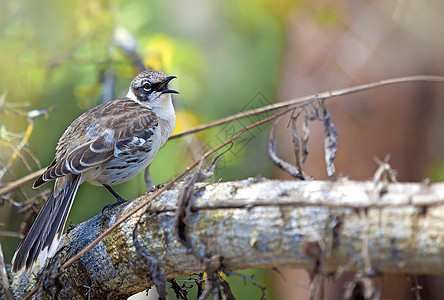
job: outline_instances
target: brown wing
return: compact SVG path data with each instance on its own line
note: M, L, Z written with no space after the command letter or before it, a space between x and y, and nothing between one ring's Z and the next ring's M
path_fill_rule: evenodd
M43 184L47 181L70 174L78 174L86 169L100 165L113 158L116 150L120 150L126 147L130 147L135 140L147 140L151 138L158 124L156 115L146 108L130 100L116 100L100 105L86 112L78 118L70 125L61 138L58 145L56 158L48 168L36 181L33 186L37 187ZM81 141L84 143L77 143Z

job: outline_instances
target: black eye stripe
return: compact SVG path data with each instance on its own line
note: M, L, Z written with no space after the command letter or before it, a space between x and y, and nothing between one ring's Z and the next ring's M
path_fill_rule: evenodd
M147 82L143 83L141 88L146 92L152 92L162 90L164 90L166 87L167 82L166 84L163 80L162 82L152 83Z
M159 86L163 83L161 81L160 83L156 83L151 85L152 90L153 90L157 91Z

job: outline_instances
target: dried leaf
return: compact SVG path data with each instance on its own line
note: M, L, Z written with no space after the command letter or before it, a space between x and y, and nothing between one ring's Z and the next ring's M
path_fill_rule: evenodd
M189 216L191 212L191 199L194 189L195 183L202 179L206 179L212 176L215 168L217 164L226 152L230 150L233 144L231 143L230 147L222 153L217 156L212 162L209 167L202 171L203 161L204 163L204 158L201 159L199 163L194 172L183 181L184 186L179 196L177 207L178 205L175 221L175 232L178 239L180 243L184 246L191 252L192 248L191 241L189 237ZM199 259L197 252L192 254Z
M191 197L194 190L194 185L198 180L202 165L204 160L202 158L194 173L186 180L184 180L184 186L180 194L177 205L178 207L175 220L175 232L178 239L180 243L188 249L191 250L191 241L189 238L189 218L191 207Z
M297 118L299 117L300 113L297 114L291 116L291 130L292 134L295 157L295 159L296 167L299 173L299 174L303 174L302 163L302 148L301 150L302 145L301 141L297 133Z
M305 180L306 178L304 173L303 173L302 169L299 169L291 164L282 159L277 155L275 145L275 129L277 124L280 119L278 119L274 124L270 131L269 139L268 144L267 151L270 158L274 164L288 173L293 177L301 180Z
M323 114L322 118L324 126L324 151L326 167L327 174L330 178L335 175L336 169L334 164L334 160L336 156L338 145L338 134L336 130L332 119L326 108L325 99L323 99L320 103L322 110L322 114Z
M308 143L310 132L309 126L308 125L308 121L312 121L315 119L313 115L306 112L304 118L304 120L302 126L303 135L301 139L301 147L302 163L305 163L306 158L307 158L309 153L308 148Z

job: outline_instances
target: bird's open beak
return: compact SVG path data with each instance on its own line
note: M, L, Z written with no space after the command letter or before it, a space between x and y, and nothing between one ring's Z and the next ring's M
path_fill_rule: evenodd
M159 85L158 89L158 93L159 92L162 94L171 93L175 94L179 94L179 92L175 90L168 89L168 83L173 79L178 78L175 76L169 76Z

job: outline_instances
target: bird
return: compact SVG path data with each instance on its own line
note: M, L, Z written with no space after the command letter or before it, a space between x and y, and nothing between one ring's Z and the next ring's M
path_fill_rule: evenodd
M49 181L55 180L53 189L29 231L19 245L12 260L13 273L24 269L28 273L38 261L40 268L45 266L47 259L53 257L59 244L67 219L79 186L84 182L107 188L116 198L118 204L126 201L111 188L134 177L149 165L158 151L165 143L174 130L176 117L171 94L180 94L176 90L168 89L168 83L177 76L166 76L162 71L146 70L139 73L132 81L125 97L107 102L92 108L81 115L70 124L61 137L56 147L55 158L40 177L33 183L33 188L37 188Z

